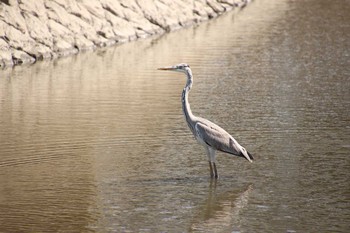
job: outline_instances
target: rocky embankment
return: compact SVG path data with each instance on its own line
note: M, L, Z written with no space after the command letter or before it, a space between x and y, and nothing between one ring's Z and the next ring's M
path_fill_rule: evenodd
M54 58L64 56L82 51L115 44L159 34L189 25L196 24L214 17L234 8L243 8L249 0L118 0L0 0L0 67L11 66L26 63L33 63L38 60Z

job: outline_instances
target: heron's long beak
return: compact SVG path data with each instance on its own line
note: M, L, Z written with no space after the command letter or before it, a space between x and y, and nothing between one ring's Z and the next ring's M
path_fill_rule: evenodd
M170 66L168 67L163 67L157 69L159 70L174 70L177 68Z

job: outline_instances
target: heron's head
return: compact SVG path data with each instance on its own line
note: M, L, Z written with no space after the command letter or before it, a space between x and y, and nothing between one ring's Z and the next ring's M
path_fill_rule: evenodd
M158 68L158 70L167 70L172 71L183 72L183 73L187 72L188 69L190 69L189 65L184 63L182 63L177 65L166 67Z

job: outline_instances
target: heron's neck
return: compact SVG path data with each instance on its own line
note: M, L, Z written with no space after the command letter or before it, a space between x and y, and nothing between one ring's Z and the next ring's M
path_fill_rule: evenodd
M193 81L193 77L190 69L186 72L187 78L187 82L185 88L183 89L182 96L182 107L185 118L188 125L191 131L194 133L194 120L195 116L192 113L188 99L188 96L190 91L192 87Z

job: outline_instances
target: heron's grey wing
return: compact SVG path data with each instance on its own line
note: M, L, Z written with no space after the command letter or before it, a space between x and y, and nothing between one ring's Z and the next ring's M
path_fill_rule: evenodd
M201 137L206 144L218 150L228 153L236 155L240 154L240 150L238 146L238 144L232 137L232 136L223 129L215 124L209 121L207 122L199 122L195 125L196 133L197 133L199 137Z

